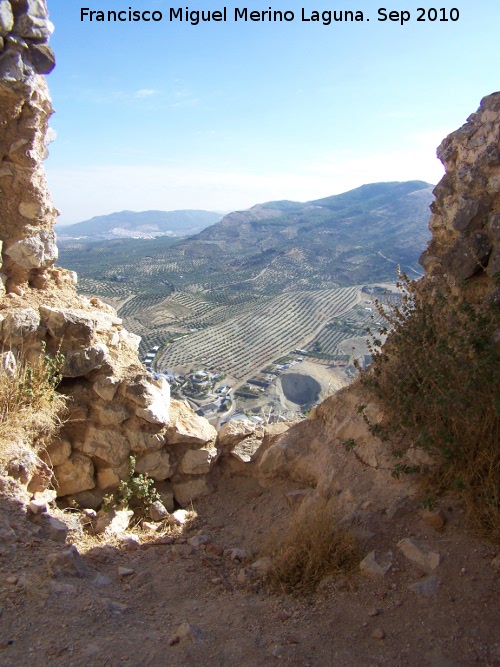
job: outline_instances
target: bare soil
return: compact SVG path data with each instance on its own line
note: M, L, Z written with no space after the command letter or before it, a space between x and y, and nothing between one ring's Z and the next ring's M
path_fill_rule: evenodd
M288 483L266 488L250 477L220 478L217 492L194 505L198 518L173 539L162 533L133 529L140 543L133 551L119 546L116 538L100 539L78 531L80 514L67 510L64 515L75 527L68 540L80 550L82 567L79 577L60 571L56 576L47 568L51 558L69 547L49 540L11 484L5 484L0 501L0 666L5 667L60 667L227 666L259 667L265 665L328 667L333 665L443 667L466 665L500 666L500 575L491 564L498 550L472 536L465 527L461 507L451 500L441 504L448 522L441 533L423 523L420 504L410 501L403 503L392 519L385 513L364 512L359 550L363 556L372 551L394 563L388 574L372 580L358 573L324 580L316 593L306 598L267 589L265 582L245 573L273 534L280 537L292 512L285 494L296 489ZM410 561L397 549L398 540L412 536L441 554L442 562L432 574L437 577L437 590L429 595L415 593L409 585L427 580L429 575ZM194 535L208 535L209 542L197 548L185 542ZM236 548L246 551L240 563L228 550ZM133 572L119 575L118 568L127 568Z

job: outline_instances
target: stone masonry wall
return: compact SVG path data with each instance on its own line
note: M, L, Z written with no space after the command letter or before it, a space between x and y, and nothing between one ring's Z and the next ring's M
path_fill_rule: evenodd
M115 311L98 299L87 299L76 295L76 274L54 266L57 252L53 227L58 214L47 190L43 164L50 135L49 122L53 109L44 75L54 67L55 58L47 43L53 28L48 16L45 0L0 0L0 374L12 369L12 358L32 358L45 350L54 355L61 351L65 358L61 391L68 396L68 415L60 434L42 455L55 474L53 481L59 496L73 495L83 504L97 506L105 493L126 476L130 454L136 455L138 472L147 473L163 484L164 491L170 489L181 505L212 490L208 474L217 457L215 429L204 419L194 414L187 404L171 401L169 386L165 381L156 381L146 372L137 355L139 338L125 330Z

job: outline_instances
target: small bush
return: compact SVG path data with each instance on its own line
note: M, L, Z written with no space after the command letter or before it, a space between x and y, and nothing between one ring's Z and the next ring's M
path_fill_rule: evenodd
M273 560L273 566L269 576L270 585L279 589L304 594L314 591L317 586L326 576L349 572L356 567L360 559L355 539L351 530L347 527L339 526L338 521L327 506L319 505L293 517L285 535L276 540L276 545L270 547L270 554Z
M469 517L490 536L500 536L500 354L493 337L499 326L499 308L493 304L475 305L450 295L422 295L416 291L416 285L403 276L401 282L402 298L399 304L384 308L378 303L378 312L388 325L379 329L379 333L391 332L384 346L378 349L376 339L372 348L373 362L367 371L361 375L362 383L369 386L381 400L388 424L383 433L394 445L393 454L400 459L411 449L426 449L438 462L438 466L429 471L425 481L431 495L450 489L460 492L466 503ZM395 465L395 472L405 472L405 463ZM413 473L416 467L408 466Z
M129 457L128 475L127 479L121 481L112 499L113 504L121 505L142 511L147 510L152 503L156 501L161 501L161 498L154 485L154 480L146 474L136 473L136 459L133 455Z

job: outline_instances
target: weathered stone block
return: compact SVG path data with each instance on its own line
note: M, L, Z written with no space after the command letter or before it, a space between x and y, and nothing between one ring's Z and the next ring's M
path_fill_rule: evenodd
M8 345L15 345L24 342L26 338L36 333L40 324L40 318L37 312L33 308L29 307L9 312L5 317L2 324L1 332L3 341Z
M172 401L172 407L170 412L171 418L171 425L167 431L167 442L170 444L177 444L182 443L200 445L215 441L217 434L216 430L206 419L195 414L186 403L177 401Z
M98 344L79 350L71 350L65 354L65 362L62 371L63 377L79 377L84 376L97 369L101 368L109 354L107 346L103 344Z
M91 459L79 452L74 452L68 460L61 465L54 467L54 473L58 497L60 497L71 494L75 494L86 490L91 489L95 486L94 473L94 467Z
M54 338L62 342L62 350L67 350L79 345L83 346L87 346L91 344L94 332L94 323L90 314L84 311L56 309L42 304L40 308L41 323L47 328L49 334Z
M14 24L14 16L12 10L11 3L7 0L0 0L0 36L3 37L10 33Z
M47 41L54 32L54 25L48 19L32 15L26 13L19 16L15 21L13 29L13 33L22 37L29 39Z
M93 405L93 413L99 423L104 426L117 426L127 419L131 416L131 411L126 406L113 403L112 404L100 405Z
M230 421L223 425L219 432L217 440L218 445L224 449L230 450L242 440L255 432L256 424L248 420L239 420L235 421Z
M120 384L120 380L118 378L110 376L100 376L93 384L92 388L95 393L103 400L109 402L113 400L115 396L117 390Z
M210 495L214 489L212 484L209 479L201 477L193 480L185 480L174 482L172 482L172 486L175 499L182 506L187 506L192 501L200 497Z
M150 423L160 425L165 425L169 423L170 419L169 415L170 399L170 388L167 382L163 380L161 389L151 384L148 388L148 392L143 396L146 401L146 405L137 407L135 413L140 418Z
M405 538L398 543L398 547L408 559L424 568L426 570L433 570L437 568L440 563L440 554L429 549L427 546L421 545L415 540L411 538Z
M51 231L41 230L34 235L16 242L4 250L4 254L8 255L17 265L25 269L44 268L52 265L58 259L58 252L55 240L55 234ZM40 204L36 203L30 204L26 203L22 203L19 208L21 215L31 220L36 219L40 219L43 214Z
M114 467L118 466L128 459L130 449L130 445L127 439L120 432L110 429L101 429L92 424L88 428L81 450L88 456L97 459L103 463L103 467Z
M170 461L170 457L168 452L164 450L151 452L138 457L136 461L136 471L139 473L146 473L154 479L160 481L170 477L174 471L173 467Z
M249 437L242 440L232 448L231 455L243 463L249 463L255 460L258 456L259 451L262 446L262 440L257 438Z
M72 451L70 443L65 440L56 440L47 446L44 456L49 464L53 467L62 465L70 458Z
M182 459L179 471L185 474L206 474L209 472L217 457L218 451L214 448L211 447L194 450L188 450Z
M443 259L443 267L458 280L466 280L485 267L492 249L492 244L487 235L483 232L475 232L471 236L459 238L453 247Z
M46 44L29 44L29 56L37 74L47 75L54 70L56 63L55 55L52 49Z

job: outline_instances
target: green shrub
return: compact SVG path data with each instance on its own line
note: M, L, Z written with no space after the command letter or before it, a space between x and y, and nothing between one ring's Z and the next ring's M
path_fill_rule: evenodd
M384 346L378 347L380 341L375 338L371 350L373 361L367 372L361 374L361 382L371 388L381 400L387 420L382 433L392 441L394 455L401 459L411 448L427 450L440 464L428 473L427 482L434 492L453 489L461 494L466 502L469 516L480 528L491 536L500 536L500 354L494 336L499 327L499 307L492 303L478 306L453 296L419 294L415 284L403 276L399 286L402 292L401 303L387 307L377 304L379 314L387 324L379 329L380 335L392 330ZM395 472L405 472L405 463L395 465Z
M129 456L128 475L127 480L122 480L119 485L113 496L114 503L134 509L146 510L154 501L162 501L154 485L154 480L146 474L136 473L136 458L133 456Z

